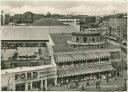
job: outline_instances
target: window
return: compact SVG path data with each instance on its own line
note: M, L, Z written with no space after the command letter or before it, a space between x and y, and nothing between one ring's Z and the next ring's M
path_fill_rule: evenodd
M2 87L2 91L7 91L7 87Z
M92 38L92 42L96 43L95 42L95 38Z
M40 43L41 45L41 47L47 47L46 44L47 43Z
M25 83L19 83L21 84L16 84L16 91L25 91Z
M84 44L85 43L87 42L87 38L85 36L83 39Z
M76 42L80 41L79 40L78 36L77 38L76 36Z
M50 86L54 86L54 78L51 78L47 79L47 85Z
M32 88L35 89L41 89L41 81L36 81L32 82Z

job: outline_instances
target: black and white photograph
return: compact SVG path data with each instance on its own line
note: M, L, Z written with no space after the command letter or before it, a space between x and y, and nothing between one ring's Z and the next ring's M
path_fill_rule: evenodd
M126 92L128 87L127 82L127 42L127 0L0 0L0 36L1 40L0 44L1 48L1 60L0 67L1 65L0 90L3 91L55 91L68 91L103 92L115 92L113 91L122 92Z

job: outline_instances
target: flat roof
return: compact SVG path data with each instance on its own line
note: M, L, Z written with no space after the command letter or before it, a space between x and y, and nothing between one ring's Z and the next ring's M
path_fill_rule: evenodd
M1 34L1 40L49 40L49 34L48 30L44 30L43 27L39 26L38 27L36 26L3 26L0 28Z
M72 34L88 34L86 35L93 34L100 34L100 32L96 31L97 32L91 31L86 31L88 32L84 31L86 32L79 31L81 32L72 32Z
M78 50L71 47L70 44L67 43L67 40L71 40L72 38L72 34L70 33L60 33L56 34L50 34L51 37L53 41L54 45L53 47L54 53L57 52L64 52L62 51L66 52L71 51L75 51L73 50L79 51L80 49L78 49ZM102 46L104 47L99 49L114 49L118 48L110 44L109 44L105 46ZM83 49L81 47L81 52L82 50L90 50L92 49L87 49L83 48ZM97 49L99 50L98 47ZM93 48L92 50L94 50Z

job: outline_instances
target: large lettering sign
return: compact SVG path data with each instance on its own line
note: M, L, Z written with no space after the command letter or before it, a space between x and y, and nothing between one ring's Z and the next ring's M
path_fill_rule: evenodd
M37 72L31 72L33 73L29 72L27 73L15 74L15 80L22 79L37 78L38 74Z
M46 71L43 70L41 71L36 71L30 72L26 72L15 74L15 78L16 82L18 80L33 79L38 78L51 77L56 75L56 71L50 71L44 70Z

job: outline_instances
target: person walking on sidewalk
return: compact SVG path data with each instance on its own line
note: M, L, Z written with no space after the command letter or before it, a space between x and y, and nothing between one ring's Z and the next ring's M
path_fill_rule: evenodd
M107 75L106 78L107 84L109 81L109 77Z
M82 84L82 92L84 89L84 84Z

